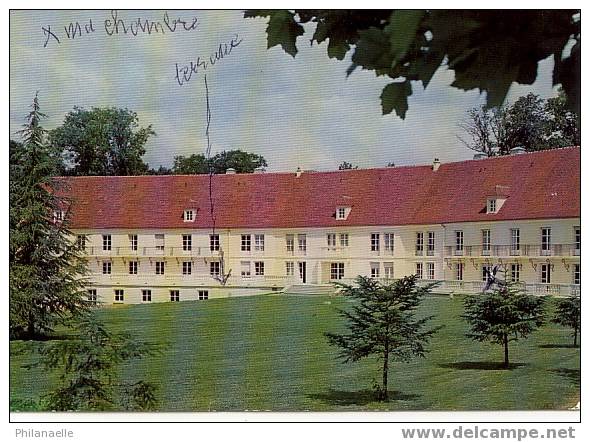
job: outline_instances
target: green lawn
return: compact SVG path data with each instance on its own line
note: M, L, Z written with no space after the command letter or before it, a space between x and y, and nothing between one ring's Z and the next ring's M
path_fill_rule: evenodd
M99 310L99 315L115 330L124 330L143 340L167 344L162 354L132 363L121 368L119 375L127 379L144 378L157 384L161 411L222 411L264 410L281 411L326 410L485 410L566 409L579 401L580 371L579 349L571 348L568 330L551 324L534 333L530 339L511 345L512 370L502 370L499 365L503 356L501 347L473 342L464 337L467 327L459 317L462 312L462 298L429 297L424 302L420 313L437 315L433 323L446 325L433 339L426 358L414 360L410 363L393 363L390 373L390 402L384 403L374 402L371 389L373 379L380 380L379 364L374 360L343 364L335 359L336 349L328 346L323 332L343 329L335 308L349 305L345 298L301 296L262 295L251 297L210 300L206 301L111 307ZM10 362L10 400L36 399L50 388L56 377L41 370L26 370L20 366L30 361L30 355L12 355ZM24 343L12 341L11 350L17 350Z

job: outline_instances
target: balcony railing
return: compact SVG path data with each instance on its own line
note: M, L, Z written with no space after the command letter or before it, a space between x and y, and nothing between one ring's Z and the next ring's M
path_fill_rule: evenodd
M533 257L558 256L560 257L567 256L579 256L580 252L578 245L574 244L554 244L543 246L539 244L531 245L522 244L518 246L510 245L491 245L487 246L479 245L472 245L464 246L462 250L458 250L455 246L449 246L445 247L445 256L467 256L474 257L478 256L505 257L516 257L520 256Z
M109 250L105 250L101 247L95 247L91 246L85 248L87 255L95 257L137 257L141 256L150 257L164 256L169 257L188 257L203 256L208 257L215 256L219 256L220 250L212 250L208 247L197 247L193 246L189 249L182 247L139 247L135 248L129 247L113 247Z

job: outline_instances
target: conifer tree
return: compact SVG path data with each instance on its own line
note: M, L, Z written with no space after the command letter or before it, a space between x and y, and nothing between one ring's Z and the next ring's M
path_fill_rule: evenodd
M25 125L21 131L22 143L13 143L10 158L10 212L9 216L10 242L9 252L10 326L11 337L34 338L52 331L55 325L85 312L89 306L85 299L84 278L87 269L80 245L72 239L72 235L68 228L70 202L58 196L64 183L53 178L59 164L46 142L46 132L41 125L41 121L45 116L40 110L38 98L36 94Z
M509 368L509 342L527 338L533 331L544 324L545 306L545 298L526 294L514 284L507 281L490 292L470 296L465 299L465 309L462 317L471 325L471 330L466 336L476 341L483 342L487 341L504 346L504 368Z
M388 400L388 377L390 360L407 362L414 357L424 357L427 351L426 346L432 336L440 327L426 329L426 325L434 316L429 316L417 319L416 311L423 297L429 293L435 284L422 287L417 286L417 277L413 275L400 279L388 284L383 284L372 278L361 276L356 277L356 286L339 284L343 289L343 294L356 302L350 311L340 310L340 314L347 322L348 333L342 334L326 333L329 343L341 348L339 356L344 362L352 362L374 355L382 362L382 385L377 388L377 400Z
M577 339L580 328L581 316L581 307L580 298L577 296L571 296L571 297L560 299L557 302L556 310L553 317L552 322L572 329L572 336L574 339L573 345L577 347Z

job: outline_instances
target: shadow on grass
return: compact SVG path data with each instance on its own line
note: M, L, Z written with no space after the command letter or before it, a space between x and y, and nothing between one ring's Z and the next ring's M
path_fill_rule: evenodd
M581 374L580 369L556 368L558 369L550 369L549 371L557 374L566 378L576 385L579 385L581 381Z
M580 348L580 345L573 346L575 345L571 344L544 344L537 347L542 348Z
M335 390L331 389L327 391L328 392L307 395L307 397L332 405L344 406L349 405L366 405L370 403L378 402L374 391L370 390L350 391ZM421 395L413 394L409 394L398 391L389 391L389 397L387 402L400 401L410 401L419 398Z
M459 362L442 364L437 365L442 368L446 368L458 370L511 370L525 366L530 365L523 363L510 363L507 369L502 362L480 361L463 361Z

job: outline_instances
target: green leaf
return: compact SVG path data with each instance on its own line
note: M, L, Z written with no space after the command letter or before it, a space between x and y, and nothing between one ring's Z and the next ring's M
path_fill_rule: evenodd
M390 24L383 29L390 35L389 39L391 47L391 52L394 59L394 64L401 60L405 56L415 39L423 18L425 15L425 10L395 10L390 17Z
M412 94L412 90L410 82L406 80L407 81L390 83L384 88L380 97L381 99L383 115L390 114L393 109L400 118L405 119L405 117L408 107L407 97Z
M352 58L353 63L369 70L390 69L392 58L390 51L390 43L387 35L383 30L373 27L359 32L360 38L358 42Z
M271 14L267 29L267 34L268 48L270 48L280 44L284 51L294 57L297 53L296 40L298 36L303 35L304 31L303 27L294 20L294 14L288 11L280 10L282 11L276 11Z

